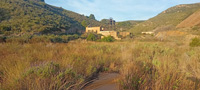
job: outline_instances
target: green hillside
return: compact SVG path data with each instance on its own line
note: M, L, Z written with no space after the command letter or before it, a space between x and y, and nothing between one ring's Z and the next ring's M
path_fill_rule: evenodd
M130 29L134 26L145 21L141 20L128 20L130 21L125 21L117 22L115 23L115 27L111 28L111 31L113 29L117 31L126 31ZM108 29L111 27L109 26L110 20L108 19L102 19L100 22L102 27L103 25L103 27Z
M75 31L80 30L84 30L84 26L80 23L85 22L88 26L88 24L93 25L99 25L99 22L86 16L75 13L71 11L65 10L61 8L52 6L47 4L45 4L44 0L0 0L0 34L7 35L21 35L27 33L32 34L36 33L41 34L45 34L63 31L65 30L66 32L70 30L72 30L69 32L73 33L73 29Z
M116 30L119 31L126 31L130 29L136 25L145 21L140 20L131 20L129 21L117 22L116 25Z
M200 9L200 3L195 3L197 4L180 5L178 5L174 7L172 7L164 11L158 15L144 22L137 25L130 29L130 31L136 34L138 34L143 31L150 31L157 28L157 27L166 26L171 25L169 26L174 26L174 27L184 20L196 11Z

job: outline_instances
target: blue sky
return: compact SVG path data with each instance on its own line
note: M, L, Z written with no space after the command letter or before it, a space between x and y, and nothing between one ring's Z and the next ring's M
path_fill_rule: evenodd
M155 16L168 8L176 5L183 4L197 3L200 2L199 0L45 0L46 3L59 7L82 14L89 16L90 14L94 14L97 20L100 20L105 18L107 19L111 17L117 21L136 20L146 20L150 18Z

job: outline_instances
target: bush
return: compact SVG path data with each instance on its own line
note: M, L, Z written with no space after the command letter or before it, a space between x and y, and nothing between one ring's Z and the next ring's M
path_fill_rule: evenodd
M51 63L48 63L37 66L31 68L26 72L24 73L23 78L19 79L19 83L20 89L30 89L47 90L52 90L65 89L69 88L69 87L77 82L82 82L81 79L83 79L81 75L77 74L76 72L71 69L66 68L66 70L62 70L58 64L54 62L49 62Z
M63 39L59 36L53 38L52 37L51 42L56 43L56 42L61 43L63 42Z
M196 26L192 27L192 30L200 30L200 27L199 26Z
M115 40L112 36L108 36L103 38L102 37L101 41L106 42L113 42Z
M75 34L76 35L59 35L61 36L55 35L36 35L30 36L32 35L17 36L9 37L5 38L7 37L3 38L3 37L1 38L0 36L0 42L2 41L3 43L3 40L7 42L11 42L26 43L34 43L45 42L60 43L67 43L69 41L74 40L79 38L79 36Z
M47 42L51 42L50 38L45 35L38 36L36 35L32 37L29 41L29 43L33 43L44 42L42 43Z
M23 43L21 44L25 43L28 43L29 41L32 37L33 36L28 35L24 35L22 36L17 36L7 37L6 40L5 38L6 42L12 42Z
M96 37L93 33L90 33L86 39L89 41L96 41L97 38Z
M200 46L200 39L199 38L196 38L192 39L192 42L190 42L190 46L193 47L195 47Z
M5 41L6 39L7 38L2 36L2 38L0 35L0 43L5 42L7 41Z

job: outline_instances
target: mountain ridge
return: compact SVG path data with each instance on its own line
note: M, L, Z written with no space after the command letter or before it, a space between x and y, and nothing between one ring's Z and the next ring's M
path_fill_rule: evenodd
M159 27L167 26L171 26L175 27L180 23L191 15L195 12L200 9L200 3L196 3L194 4L185 4L177 5L173 7L169 8L166 10L162 12L156 16L142 23L140 23L131 28L129 31L134 33L139 34L143 31L151 31Z
M30 34L37 33L46 34L51 33L56 34L53 32L60 32L64 30L64 32L76 33L79 31L84 31L84 26L80 23L84 21L88 24L96 26L101 24L98 21L91 19L83 15L57 7L49 5L43 2L45 0L1 0L0 5L0 15L3 17L0 17L0 34L10 35L11 34L16 34L18 35L26 33L32 33Z

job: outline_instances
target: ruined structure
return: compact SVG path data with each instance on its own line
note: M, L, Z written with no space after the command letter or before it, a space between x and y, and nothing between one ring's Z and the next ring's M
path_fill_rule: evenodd
M156 34L154 32L150 31L148 32L142 32L142 34L146 34L151 35Z
M103 29L105 28L99 27L86 27L86 33L91 32L97 33L98 34L102 34L103 35L102 38L105 36L111 36L115 38L116 40L120 40L122 39L118 37L118 35L122 35L120 36L125 37L131 34L129 33L131 32L121 32L111 31L107 31Z
M104 30L104 28L100 27L86 27L86 32L94 32L98 34L101 33L99 32Z
M123 37L125 37L131 35L131 33L129 32L119 32L119 35Z

